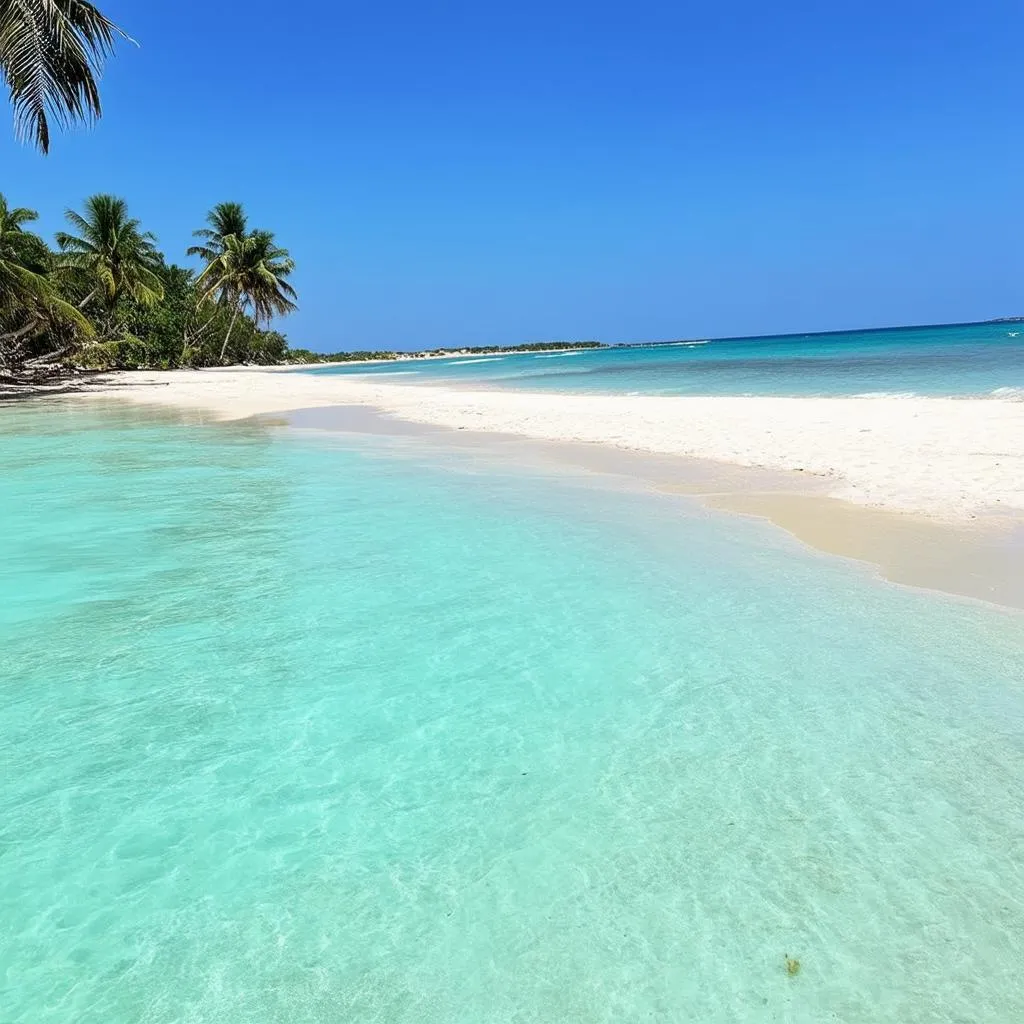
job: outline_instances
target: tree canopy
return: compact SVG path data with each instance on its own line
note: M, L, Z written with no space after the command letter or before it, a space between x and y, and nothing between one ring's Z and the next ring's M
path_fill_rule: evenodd
M128 216L127 205L123 199L107 194L97 194L86 199L84 215L69 209L65 218L79 233L57 232L56 240L62 254L57 267L91 288L83 305L98 295L109 308L121 297L126 296L144 306L153 304L163 298L163 284L157 273L162 262L153 233L141 231L139 221Z
M0 194L0 377L14 381L40 363L60 362L84 368L164 368L211 365L227 362L280 362L288 357L286 338L268 326L272 319L296 309L297 294L287 279L295 263L269 230L249 230L241 203L219 203L207 216L208 227L196 233L203 243L187 251L203 261L196 270L168 262L152 233L145 230L123 199L106 193L88 197L79 210L66 210L69 230L57 232L53 248L30 229L38 214L29 208L13 206Z

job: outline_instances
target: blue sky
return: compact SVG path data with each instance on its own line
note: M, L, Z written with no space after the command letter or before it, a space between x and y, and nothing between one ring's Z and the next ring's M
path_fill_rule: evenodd
M241 199L256 224L274 229L297 260L301 310L282 324L293 344L324 350L595 338L617 341L819 330L1024 314L1024 81L1020 57L1024 7L1016 2L757 3L577 2L456 3L194 0L162 4L99 0L142 45L120 48L104 79L105 118L96 129L59 137L47 159L0 134L1 187L12 202L38 208L46 234L59 228L63 208L100 189L122 194L172 258L181 254L210 204Z

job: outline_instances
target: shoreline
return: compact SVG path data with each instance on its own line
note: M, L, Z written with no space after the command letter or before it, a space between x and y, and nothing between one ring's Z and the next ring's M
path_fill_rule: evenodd
M504 469L509 463L563 476L567 472L604 483L689 499L710 512L763 520L818 555L843 559L889 583L1011 609L1024 610L1024 517L994 517L960 521L939 520L853 504L827 496L827 480L696 459L657 455L581 443L537 441L520 436L452 430L400 420L369 407L333 406L301 410L283 415L257 416L246 422L328 434L352 434L430 445L433 453L470 454Z
M581 469L633 478L659 490L690 495L715 512L763 518L816 551L870 565L891 582L1024 609L1024 403L987 399L637 397L549 394L368 382L354 377L236 371L118 372L107 389L100 386L72 401L118 400L191 412L202 422L255 420L331 430L429 435L444 444L521 443Z
M1024 402L996 398L796 397L676 397L542 393L401 383L352 376L226 368L221 370L127 371L114 373L76 398L87 402L109 398L190 410L220 421L327 406L369 406L404 420L448 429L519 435L548 442L581 442L656 455L682 456L826 480L828 496L857 504L955 521L995 515L1024 515Z

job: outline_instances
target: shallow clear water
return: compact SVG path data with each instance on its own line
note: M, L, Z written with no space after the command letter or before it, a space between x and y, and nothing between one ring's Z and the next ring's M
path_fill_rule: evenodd
M337 1021L446 1022L1019 1021L1024 1015L1024 619L880 584L845 564L807 555L767 527L694 511L684 500L604 490L452 456L445 468L412 444L300 438L283 432L196 426L71 406L0 409L0 640L4 654L0 701L0 969L3 1020L12 1024ZM800 973L787 977L784 955L800 959Z
M913 394L951 396L997 396L1024 399L1024 323L1006 322L677 343L640 348L613 348L572 353L535 353L317 368L309 373L382 374L405 383L454 382L532 390L608 393L733 395L740 394L799 395Z

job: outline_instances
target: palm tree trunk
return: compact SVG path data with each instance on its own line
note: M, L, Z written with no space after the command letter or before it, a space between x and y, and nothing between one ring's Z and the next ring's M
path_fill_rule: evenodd
M0 334L0 366L15 366L19 363L23 344L34 332L42 329L42 321L35 318L21 328L9 333Z
M31 320L28 324L12 332L0 335L0 343L18 342L41 324L40 320Z
M238 317L241 311L241 303L236 305L227 333L226 331L220 354L219 361L223 364L226 350L229 340Z
M179 363L183 362L186 353L191 344L199 344L217 315L216 311L203 323L198 326L194 331L190 332L187 324L183 331L183 344ZM195 317L198 321L198 312Z
M23 343L36 331L42 329L42 321L34 319L21 328L10 333L0 334L0 373L5 373L9 370L16 371L23 361Z

